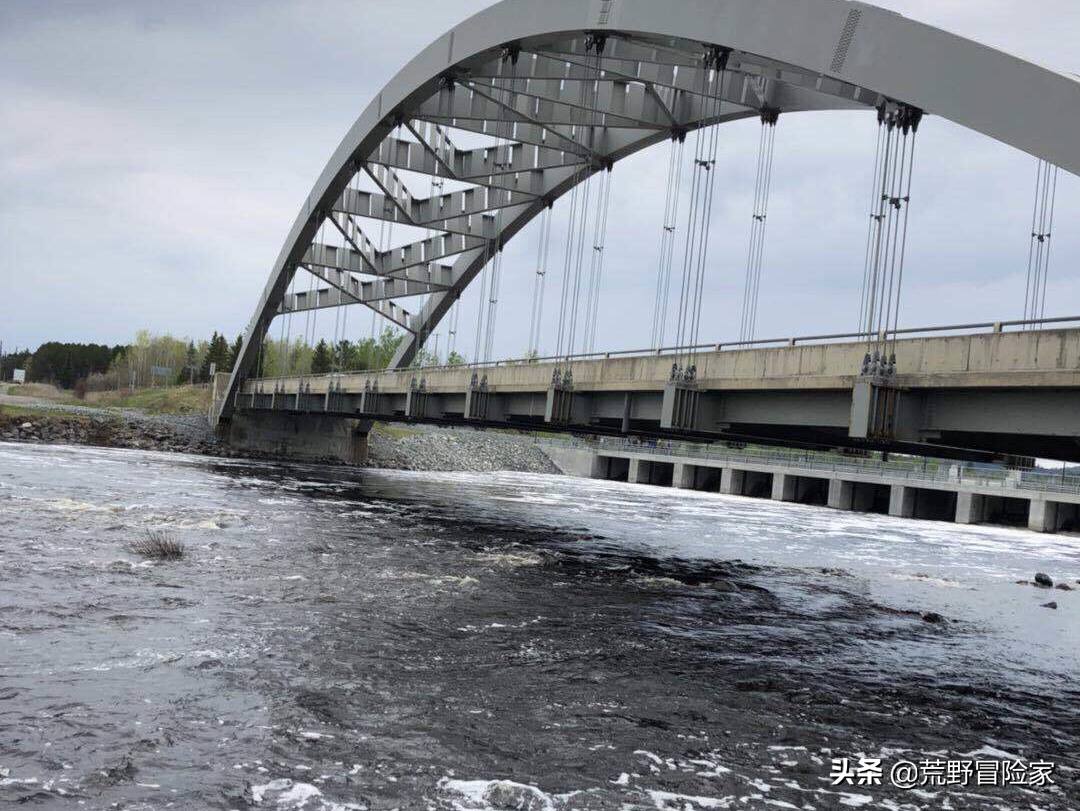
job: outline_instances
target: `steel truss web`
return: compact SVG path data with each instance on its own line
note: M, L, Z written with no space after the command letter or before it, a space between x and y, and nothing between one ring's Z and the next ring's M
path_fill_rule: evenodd
M391 120L387 134L364 159L355 161L347 186L323 217L340 236L340 246L311 241L297 266L318 278L318 288L282 295L276 314L358 305L368 306L410 334L393 366L407 365L444 315L475 275L475 263L493 256L517 230L564 192L571 178L581 182L630 152L712 124L758 115L761 108L796 110L874 106L879 97L789 66L743 53L733 54L722 86L719 113L708 93L708 49L697 42L654 42L639 35L618 34L607 36L596 76L584 33L547 42L505 46L446 71L436 91ZM387 222L426 230L430 236L387 250L379 235ZM456 135L491 140L483 146L458 147ZM413 190L441 189L448 180L456 189L421 198ZM401 299L420 299L420 308L408 308ZM362 191L360 180L376 187Z

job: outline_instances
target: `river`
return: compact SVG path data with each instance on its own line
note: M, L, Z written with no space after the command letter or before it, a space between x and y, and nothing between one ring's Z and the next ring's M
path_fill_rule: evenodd
M690 811L721 808L1080 809L1080 593L1016 584L1040 570L1075 584L1080 575L1080 538L905 520L753 499L533 474L416 473L273 464L139 451L6 443L0 450L0 804L22 802L31 808L220 809L583 809ZM895 759L1013 758L1056 763L1050 787L834 785L829 772L838 757ZM180 561L143 561L128 548L149 529L166 529L187 546Z

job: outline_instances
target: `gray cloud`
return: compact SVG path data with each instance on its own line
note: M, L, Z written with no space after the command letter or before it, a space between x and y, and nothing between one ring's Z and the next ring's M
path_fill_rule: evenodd
M388 78L422 46L487 3L482 1L368 3L334 0L246 2L48 2L6 3L0 9L0 263L0 339L32 346L50 338L123 342L140 326L200 337L217 328L234 334L246 323L296 211L344 131ZM903 319L908 325L1021 316L1034 159L933 117L920 133ZM871 118L850 112L784 116L779 124L759 334L782 335L852 328L856 316L873 139ZM648 336L666 168L661 153L653 150L617 166L598 344L605 347L642 345ZM894 1L887 7L1062 70L1075 72L1080 10L1072 0ZM704 337L720 340L737 334L758 124L745 122L724 127ZM497 337L505 355L525 348L536 236L531 228L507 248ZM1060 182L1049 315L1080 314L1080 285L1072 271L1080 237L1072 226L1080 209L1080 182L1066 174ZM458 346L471 353L474 295L465 300ZM562 246L554 242L547 313L554 315ZM367 315L352 315L353 334L367 334Z

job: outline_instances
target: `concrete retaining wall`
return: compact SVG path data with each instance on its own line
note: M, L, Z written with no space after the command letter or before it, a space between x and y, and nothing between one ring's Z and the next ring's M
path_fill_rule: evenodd
M314 461L331 461L349 464L361 464L367 461L370 421L345 419L314 414L301 414L260 412L250 417L241 413L235 414L229 425L228 444L259 454L267 454L284 458Z

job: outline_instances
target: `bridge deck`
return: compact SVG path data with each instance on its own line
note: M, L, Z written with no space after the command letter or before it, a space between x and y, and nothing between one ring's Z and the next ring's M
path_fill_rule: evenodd
M998 332L902 339L896 341L898 380L909 388L1080 386L1080 328L1005 333ZM865 350L864 341L700 352L695 356L699 386L711 390L849 390L860 368ZM511 361L479 367L464 366L250 379L243 388L244 393L276 386L286 393L295 393L300 384L310 385L312 393L326 393L331 381L342 386L344 391L360 393L367 383L378 383L381 393L405 394L414 379L423 378L430 393L452 393L467 390L474 371L487 377L490 392L546 392L556 367L566 369L567 363ZM668 381L674 355L650 355L573 361L574 388L581 391L662 391Z
M900 392L891 433L868 440L852 440L852 390L862 363L865 343L854 342L701 352L695 357L698 373L692 422L681 424L671 422L671 355L649 355L573 361L573 387L561 418L553 410L553 372L568 365L549 362L509 362L476 368L465 366L247 380L236 397L236 409L310 411L384 418L426 419L512 425L544 422L585 432L597 428L626 433L685 431L694 435L757 437L766 440L880 447L947 455L953 449L1080 460L1080 426L1075 397L1080 385L1080 328L908 338L896 341L897 373L890 384Z

